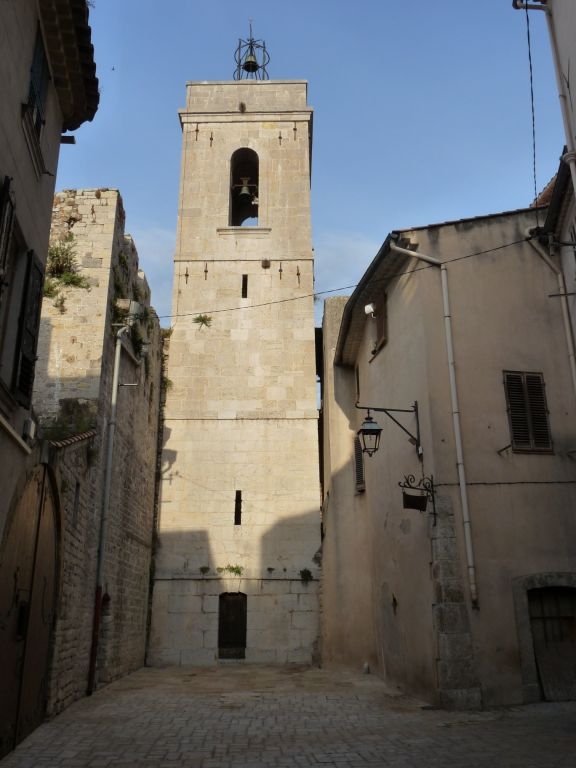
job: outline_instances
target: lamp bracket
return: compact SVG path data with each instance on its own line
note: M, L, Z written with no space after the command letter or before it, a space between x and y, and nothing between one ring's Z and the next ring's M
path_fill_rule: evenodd
M409 436L410 440L415 446L419 457L422 457L422 449L420 439L420 433L418 407L418 403L416 400L413 406L407 409L389 408L383 408L361 405L357 403L355 405L356 409L366 410L369 416L371 411L384 413ZM394 413L414 413L416 418L416 435L412 434L397 418L392 415Z
M437 515L435 505L435 493L433 476L422 476L417 483L415 476L410 474L404 477L404 481L397 484L405 491L418 491L421 497L426 496L426 498L432 502L432 506L433 524L436 525ZM422 509L418 504L410 504L410 498L415 499L419 499L409 494L403 493L405 508L415 508Z

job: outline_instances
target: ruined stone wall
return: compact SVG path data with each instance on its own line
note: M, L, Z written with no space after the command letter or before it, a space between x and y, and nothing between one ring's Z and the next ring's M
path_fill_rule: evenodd
M55 664L53 703L54 712L85 690L88 653L82 638L91 633L97 563L95 558L85 558L91 575L81 577L74 564L90 545L98 549L104 488L108 426L110 414L116 335L127 315L119 307L119 299L138 301L144 308L142 317L123 335L110 498L104 546L103 614L99 637L96 685L101 684L141 666L144 660L154 506L155 479L162 344L158 318L150 305L150 289L138 265L138 254L132 238L124 232L125 215L121 197L116 190L94 189L90 190L68 190L55 196L51 244L58 245L72 243L77 274L88 287L64 285L56 280L56 294L46 297L43 306L35 407L45 438L63 440L86 429L94 429L97 435L93 451L93 492L90 500L93 529L78 531L63 550L63 579L61 598L66 613L70 594L75 593L88 620L66 634L64 628ZM77 668L64 674L58 662L74 647L82 673ZM66 482L74 488L82 469L70 467ZM147 357L142 356L145 342L149 344ZM91 586L85 595L87 581Z

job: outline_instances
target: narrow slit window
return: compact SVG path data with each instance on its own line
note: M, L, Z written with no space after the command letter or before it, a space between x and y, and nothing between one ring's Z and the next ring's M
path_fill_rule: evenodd
M242 298L247 298L248 296L248 275L243 273L242 278L242 290L241 294Z
M242 515L242 490L236 490L235 497L235 506L234 521L234 525L241 525L242 519L241 521Z

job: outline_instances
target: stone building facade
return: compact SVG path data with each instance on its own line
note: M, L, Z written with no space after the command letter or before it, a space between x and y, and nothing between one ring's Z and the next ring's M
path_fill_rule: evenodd
M4 679L0 691L0 757L44 719L47 672L51 632L50 616L56 587L57 494L37 441L31 406L44 267L46 262L54 184L63 132L75 130L93 118L100 103L88 15L88 3L83 0L22 0L0 4L0 244L0 514L0 654Z
M319 631L317 551L320 543L313 295L313 267L309 198L312 113L306 102L306 83L298 81L188 82L186 107L180 113L183 132L182 168L173 296L173 324L167 374L170 383L165 410L158 553L156 559L149 661L153 664L202 664L233 657L255 662L309 662L316 657Z
M42 313L34 406L50 449L49 458L61 502L61 558L60 589L56 608L49 711L58 711L90 688L91 652L95 666L93 686L97 687L139 667L144 663L155 508L155 487L162 360L162 342L158 319L150 305L150 293L144 274L138 269L138 255L132 238L124 232L125 215L121 197L115 189L68 190L55 196L48 273L52 274L53 254L72 251L83 284L74 286L50 276ZM144 312L122 341L107 524L102 527L103 503L117 332L127 319L119 308L129 299L138 301ZM91 649L95 601L101 599L98 647ZM102 596L96 596L99 549L103 565Z
M323 659L326 664L371 665L393 686L448 708L507 705L543 699L573 698L576 694L574 626L576 622L576 548L574 463L576 390L571 370L575 344L557 295L560 259L527 234L547 213L534 208L391 233L347 302L340 298L328 301L324 324L324 450ZM411 438L383 412L371 411L382 429L379 451L370 457L360 450L357 434L367 413L356 406L405 410L391 414L410 432ZM422 502L422 491L403 492L398 483L418 485L424 477L433 483L433 495L419 511L413 496Z

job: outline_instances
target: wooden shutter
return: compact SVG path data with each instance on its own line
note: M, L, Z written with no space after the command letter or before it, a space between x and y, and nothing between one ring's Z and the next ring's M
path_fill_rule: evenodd
M39 137L43 125L48 86L50 78L48 64L41 32L38 26L31 69L28 104L32 111L32 117L36 133Z
M549 424L543 377L541 373L504 372L504 379L511 436L512 448L516 450L539 451L548 451L552 449L552 443Z
M0 190L0 287L4 281L6 266L6 262L10 245L12 230L14 209L10 194L10 177L5 176Z
M16 354L16 358L14 386L16 399L25 409L30 407L34 378L37 344L41 310L43 275L43 267L33 251L28 251L28 268L21 309L19 336Z
M355 484L356 492L360 493L365 491L364 464L364 458L361 443L359 437L355 435L354 442L355 474Z

